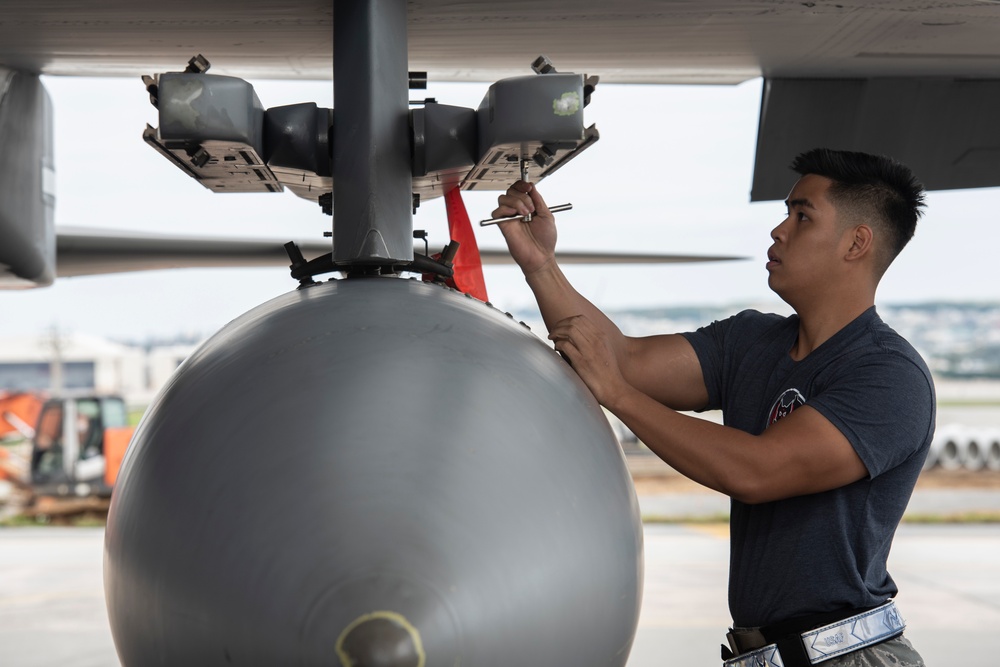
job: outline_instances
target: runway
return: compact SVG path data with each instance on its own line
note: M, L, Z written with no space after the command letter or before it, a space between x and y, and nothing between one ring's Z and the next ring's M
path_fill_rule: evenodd
M0 528L0 665L15 667L113 667L118 665L105 610L102 577L103 528ZM1000 524L964 524L922 525L904 524L898 532L888 568L902 591L896 600L908 624L907 635L930 665L961 664L965 667L985 667L996 662L990 640L1000 622ZM628 667L662 667L666 665L719 665L719 646L729 620L726 605L728 537L725 525L649 524L645 526L645 585L640 625Z
M996 655L989 642L1000 619L1000 525L922 525L904 524L898 530L888 567L899 588L897 603L908 625L906 635L924 657L927 666L961 664L965 667L985 667L996 663ZM719 665L719 648L729 621L726 599L728 532L724 525L645 525L646 575L642 613L629 667L662 667L666 665Z

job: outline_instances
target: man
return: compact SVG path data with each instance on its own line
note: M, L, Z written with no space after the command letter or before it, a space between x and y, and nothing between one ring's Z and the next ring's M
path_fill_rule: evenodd
M538 191L529 183L517 182L500 199L494 217L533 214L531 223L503 222L500 229L536 298L556 349L564 355L601 404L615 414L656 454L679 472L732 498L729 602L734 625L722 654L728 665L923 665L921 658L901 635L903 625L891 599L898 590L885 568L890 545L928 451L934 428L935 398L930 372L912 347L879 319L874 307L875 292L883 273L912 235L923 204L922 187L907 168L885 157L818 149L798 156L791 167L801 176L787 197L787 218L773 230L767 265L769 285L797 314L787 318L746 311L688 334L629 338L570 285L554 259L556 224ZM725 426L675 412L722 408Z

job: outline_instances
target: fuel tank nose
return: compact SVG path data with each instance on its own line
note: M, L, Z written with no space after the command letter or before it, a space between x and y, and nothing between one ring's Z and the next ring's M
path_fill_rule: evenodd
M385 276L324 282L277 297L234 320L187 359L149 407L124 458L112 500L105 537L105 589L112 633L122 665L197 665L473 666L623 667L638 621L642 583L642 534L636 497L621 450L602 410L569 365L527 328L483 302L434 284Z

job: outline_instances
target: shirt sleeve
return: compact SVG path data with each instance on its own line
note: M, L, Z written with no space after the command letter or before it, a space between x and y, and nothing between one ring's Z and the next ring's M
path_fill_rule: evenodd
M738 362L746 352L746 348L771 326L784 319L778 316L767 316L753 310L746 310L723 320L716 321L695 331L682 334L693 347L699 360L709 400L702 410L724 409L728 389L727 383L733 377L732 366Z
M721 321L716 321L695 331L682 334L693 347L700 363L704 382L708 393L708 403L699 411L722 409L722 371L725 355L727 334L731 327L731 318Z
M929 445L934 429L935 398L932 381L926 371L906 356L889 352L867 356L858 361L839 365L828 386L808 400L807 404L817 410L840 430L852 445L866 467L871 477L875 477L901 463Z

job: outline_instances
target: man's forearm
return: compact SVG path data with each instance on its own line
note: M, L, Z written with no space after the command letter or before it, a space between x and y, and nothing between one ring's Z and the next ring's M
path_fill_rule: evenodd
M637 390L631 389L606 405L652 452L681 474L705 486L730 496L739 497L738 480L757 463L750 454L754 437L746 433L674 411Z
M774 423L759 436L673 411L632 387L610 395L604 404L652 451L679 472L702 484L743 502L753 504L826 491L852 483L867 476L869 471L844 434L818 411L806 405Z
M575 289L565 276L554 260L542 268L525 276L527 283L534 294L542 316L548 330L552 329L555 324L569 317L577 315L585 315L606 334L613 343L620 363L624 362L626 339L617 326L602 312Z

